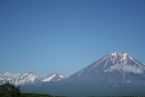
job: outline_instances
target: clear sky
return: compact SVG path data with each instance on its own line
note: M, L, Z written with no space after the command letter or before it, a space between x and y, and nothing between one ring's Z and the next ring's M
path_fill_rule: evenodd
M5 72L7 71L16 73L31 72L37 73L39 75L45 75L49 73L58 73L63 74L67 76L81 69L100 58L106 54L115 51L123 51L127 52L132 56L145 63L145 0L0 0L0 72Z

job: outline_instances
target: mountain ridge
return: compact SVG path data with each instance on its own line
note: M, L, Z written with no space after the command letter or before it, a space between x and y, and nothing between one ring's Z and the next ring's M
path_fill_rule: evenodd
M8 82L12 83L16 85L20 85L31 84L41 82L53 82L62 80L64 77L64 76L57 73L54 73L48 74L48 76L44 78L42 77L38 77L35 73L31 72L25 73L16 73L4 72L6 73L1 73L0 76L0 82L3 83L7 81L10 81ZM53 77L51 77L51 75L56 75ZM46 80L46 78L48 79L50 80Z

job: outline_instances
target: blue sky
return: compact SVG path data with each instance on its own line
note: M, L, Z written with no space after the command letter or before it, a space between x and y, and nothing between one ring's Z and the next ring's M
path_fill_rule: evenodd
M145 63L145 4L145 0L0 0L0 71L3 72L7 71L16 73L19 72L34 72L40 75L44 75L50 73L59 73L63 74L67 76L83 68L104 55L111 52L116 51L123 51L127 52L132 56Z

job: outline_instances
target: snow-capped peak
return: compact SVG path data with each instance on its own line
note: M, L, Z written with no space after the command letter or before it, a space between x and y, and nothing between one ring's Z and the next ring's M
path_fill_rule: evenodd
M114 52L107 55L110 56L110 54L112 58L116 58L117 60L117 58L122 61L127 60L128 59L133 60L133 56L132 58L128 53L122 52Z
M62 80L62 79L65 77L59 74L54 73L50 74L45 78L41 81L48 82L52 81L53 82Z
M122 72L129 73L133 72L131 73L143 73L145 69L145 67L142 63L138 61L134 58L129 55L128 53L122 52L115 52L111 53L107 55L106 56L105 60L103 61L107 61L105 63L104 71L107 72L117 71Z
M18 74L7 72L4 73L0 75L0 80L3 80L5 83L5 81L9 81L9 82L14 84L17 85L24 85L24 84L32 82L36 80L37 76L33 73L30 72L30 73L19 74L18 72Z
M85 75L87 73L93 73L95 74L97 72L105 72L103 73L112 72L118 72L122 74L135 73L135 74L144 73L145 71L145 65L129 55L128 53L122 52L112 52L114 53L110 53L101 58L97 61L92 64L81 70L78 73L74 74L78 76Z
M109 54L112 55L114 57L120 56L121 57L124 59L126 59L127 56L130 56L126 53L122 52L114 52Z
M129 55L128 53L120 52L112 52L114 53L110 53L101 58L97 61L89 65L83 69L70 76L70 79L77 80L81 79L82 80L93 80L93 79L99 82L105 81L109 82L114 83L114 81L118 83L119 82L128 83L137 82L135 81L145 79L145 65ZM136 77L139 76L140 78Z
M30 72L31 73L26 73L21 76L22 77L24 77L28 83L30 81L31 82L35 81L37 77L34 73Z

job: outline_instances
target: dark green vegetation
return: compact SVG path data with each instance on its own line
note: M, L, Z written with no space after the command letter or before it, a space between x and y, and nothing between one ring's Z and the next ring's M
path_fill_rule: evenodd
M11 84L8 82L7 82L2 85L0 85L0 97L20 97L20 91L19 87L14 86L16 85Z
M64 96L53 96L42 94L30 93L21 93L21 97L66 97Z
M20 93L20 91L19 87L15 86L16 85L11 84L8 82L5 83L1 85L0 86L0 97L65 97L63 96L53 96L42 94L28 93Z

